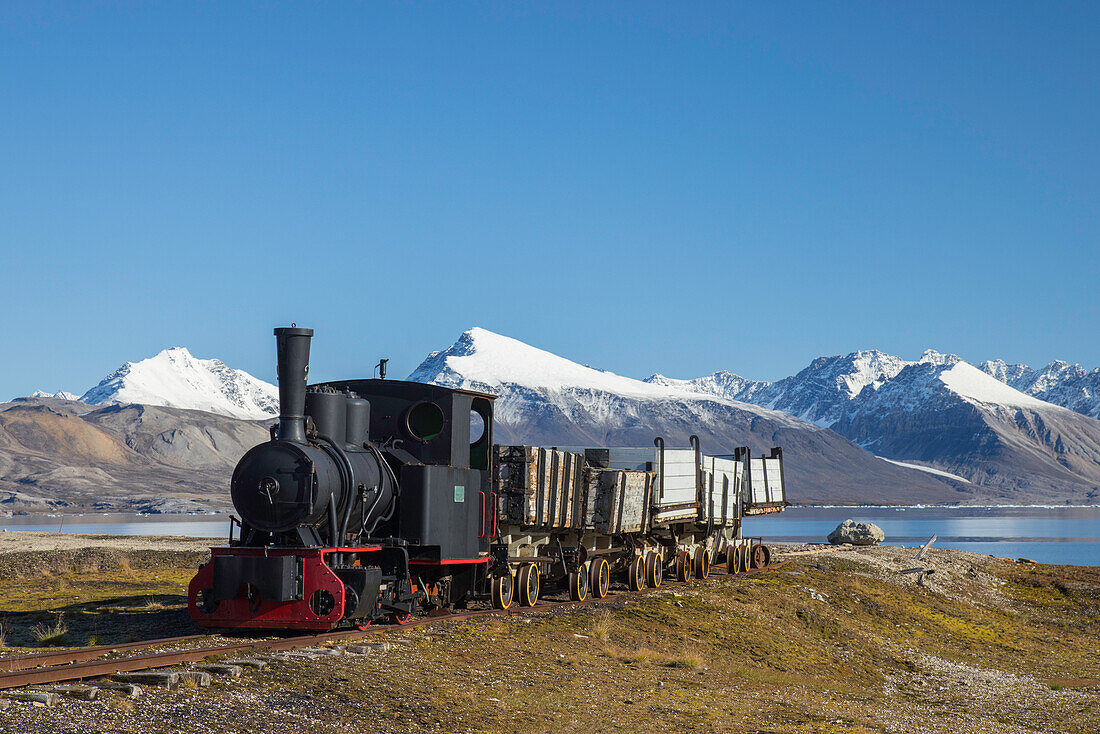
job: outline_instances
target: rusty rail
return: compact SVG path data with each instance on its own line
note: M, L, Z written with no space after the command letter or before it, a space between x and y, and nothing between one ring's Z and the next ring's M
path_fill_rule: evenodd
M17 671L32 668L91 660L111 653L179 643L203 638L208 635L188 635L179 637L161 638L155 640L75 648L0 658L0 671Z

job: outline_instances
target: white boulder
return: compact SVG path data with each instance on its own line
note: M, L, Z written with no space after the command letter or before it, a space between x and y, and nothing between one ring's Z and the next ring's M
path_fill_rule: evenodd
M872 523L857 522L848 518L826 537L833 544L876 545L883 541L885 537L884 530Z

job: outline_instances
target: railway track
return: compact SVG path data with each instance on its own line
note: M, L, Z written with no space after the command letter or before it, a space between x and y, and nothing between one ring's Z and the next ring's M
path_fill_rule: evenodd
M118 657L106 657L114 653L147 650L205 640L208 635L193 635L156 639L138 642L29 654L0 659L0 690L4 690L94 678L122 673L138 672L203 661L213 656L268 653L315 647L336 641L355 641L382 633L386 634L442 622L462 621L478 617L502 616L506 617L561 608L590 608L620 599L646 595L659 589L643 589L639 591L623 591L610 594L603 599L589 599L582 601L555 601L541 600L533 607L514 607L508 610L485 609L413 618L404 624L373 627L368 630L339 630L310 635L194 647ZM787 560L735 575L750 576L777 569L787 564ZM685 582L666 583L662 588L685 587ZM714 573L717 577L729 574Z

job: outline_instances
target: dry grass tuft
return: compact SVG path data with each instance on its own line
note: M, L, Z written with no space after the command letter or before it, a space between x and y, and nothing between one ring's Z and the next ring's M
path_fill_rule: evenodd
M120 556L117 561L119 570L122 575L127 578L133 578L135 575L134 571L128 558L124 556Z
M614 618L610 611L606 610L602 610L594 615L591 627L591 635L598 640L605 643L609 641L611 632L614 626Z
M695 651L688 650L678 655L665 656L664 663L667 667L677 668L681 668L693 670L702 670L706 665L706 660L702 655Z
M48 625L44 623L37 624L31 628L31 634L38 643L44 645L57 645L61 643L68 631L68 626L64 623L63 616L59 614L55 620L54 625Z

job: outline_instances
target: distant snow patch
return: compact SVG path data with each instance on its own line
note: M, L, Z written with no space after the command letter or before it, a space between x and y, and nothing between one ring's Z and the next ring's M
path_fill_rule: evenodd
M959 362L939 375L939 380L953 392L963 397L983 403L1042 409L1049 409L1056 406L1032 397L1010 387L984 372L965 362Z
M951 479L970 484L971 482L963 477L944 471L921 465L894 460L883 457L877 457L889 463L902 467L914 469L931 474Z

